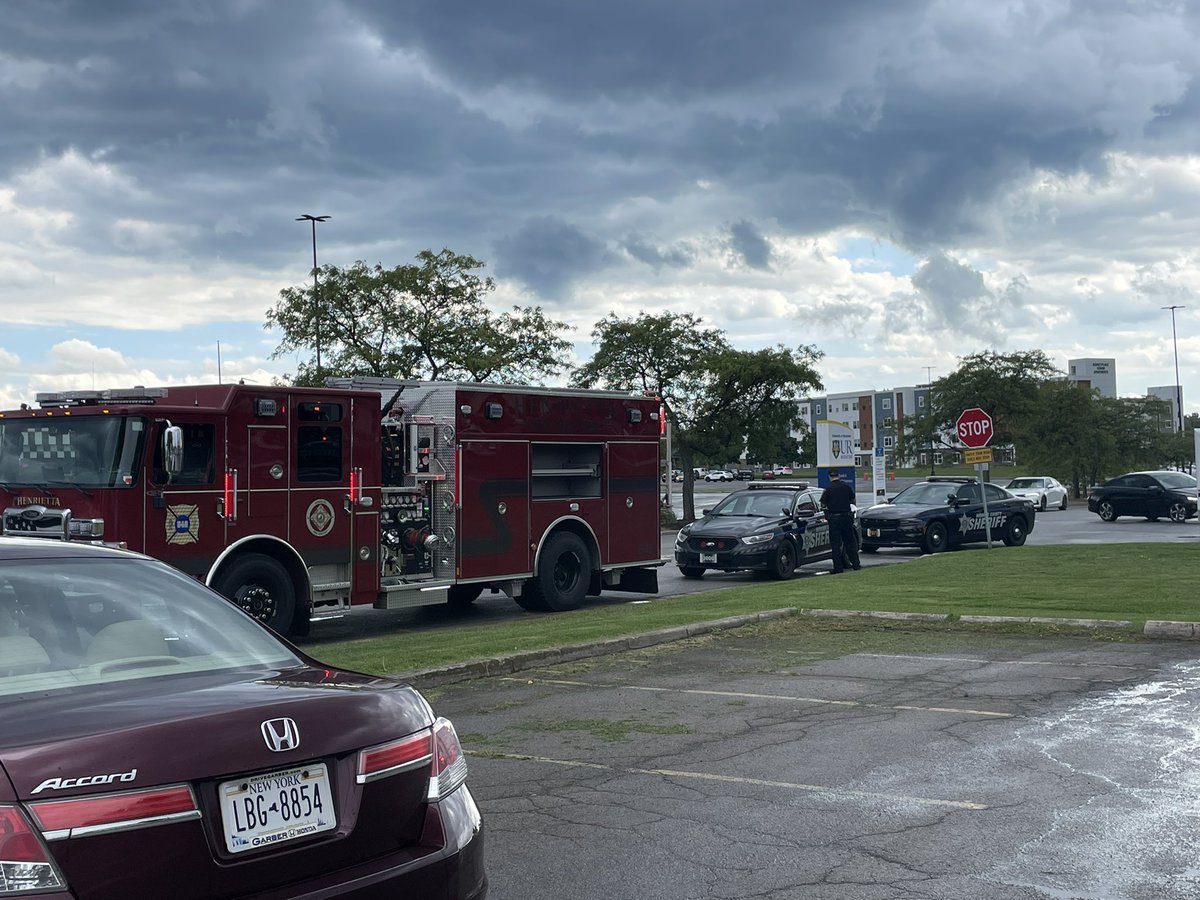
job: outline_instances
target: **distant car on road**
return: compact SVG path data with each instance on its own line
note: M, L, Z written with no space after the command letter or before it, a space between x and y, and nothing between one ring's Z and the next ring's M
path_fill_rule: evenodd
M1088 497L1088 509L1106 522L1112 522L1120 516L1142 516L1151 522L1165 516L1174 522L1182 523L1197 515L1197 480L1192 476L1178 471L1149 471L1128 473L1109 480L1101 486L1092 489Z
M711 470L705 474L704 478L706 482L729 482L733 481L737 478L733 472L726 470Z
M1029 476L1015 478L1008 483L1007 490L1019 497L1023 497L1031 500L1038 505L1039 511L1046 511L1051 505L1063 510L1068 508L1068 489L1054 478L1047 476Z
M832 550L828 522L820 507L821 490L809 488L806 483L776 484L753 483L747 487L730 493L698 520L682 528L677 535L674 556L681 573L687 578L699 578L709 569L731 572L746 570L761 572L777 579L790 579L801 565L831 558Z
M753 469L739 468L734 472L736 480L743 481L748 481L753 480L754 474Z
M926 553L935 553L954 546L986 540L989 525L993 540L1001 540L1006 546L1022 546L1034 526L1036 507L1032 500L1018 497L994 484L978 482L967 477L931 476L927 480L910 486L886 503L873 506L861 512L862 551L872 553L884 547L917 547ZM985 516L983 501L986 493L987 511Z

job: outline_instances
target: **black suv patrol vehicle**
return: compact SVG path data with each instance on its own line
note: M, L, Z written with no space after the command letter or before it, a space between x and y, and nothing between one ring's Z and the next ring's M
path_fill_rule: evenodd
M777 579L790 579L800 565L832 558L832 550L828 523L820 505L821 490L800 482L750 482L744 489L730 493L714 507L703 511L703 517L681 529L676 539L674 558L684 577L699 578L709 569L730 572L748 570L763 573Z
M872 553L883 547L917 547L927 554L963 544L986 541L989 523L992 538L1000 540L1007 546L1021 546L1034 527L1035 505L1031 500L1020 498L991 483L980 484L974 477L930 476L927 480L906 488L885 504L875 505L861 512L862 552ZM985 516L983 500L986 494L987 511Z

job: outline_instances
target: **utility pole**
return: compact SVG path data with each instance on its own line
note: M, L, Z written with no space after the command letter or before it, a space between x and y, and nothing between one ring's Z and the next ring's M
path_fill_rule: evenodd
M314 216L308 213L296 218L296 221L310 221L312 225L313 278L314 282L313 295L313 301L315 328L316 358L316 374L319 383L321 376L322 367L321 360L321 307L319 295L316 230L316 223L324 222L332 217L328 215Z
M1179 372L1179 364L1176 329L1175 310L1187 307L1182 305L1169 305L1160 309L1171 311L1173 345L1174 349L1175 379L1176 394L1177 428L1178 432L1182 434L1183 430L1182 396Z

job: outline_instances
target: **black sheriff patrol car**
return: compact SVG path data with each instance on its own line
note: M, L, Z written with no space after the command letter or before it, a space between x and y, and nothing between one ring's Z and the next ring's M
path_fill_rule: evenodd
M701 577L707 569L729 572L748 570L763 573L778 579L789 579L802 564L831 559L832 551L828 522L820 506L821 489L809 488L807 482L751 482L746 488L730 493L713 508L705 510L702 518L682 528L677 536L674 552L675 561L684 577Z
M885 504L872 506L861 513L862 552L872 553L883 547L917 547L926 553L938 552L953 546L987 540L987 528L990 523L992 540L1002 540L1006 546L1022 546L1035 524L1035 504L1030 500L1020 498L993 484L979 482L969 477L931 476L926 480L906 488ZM984 509L984 494L987 501L986 515Z

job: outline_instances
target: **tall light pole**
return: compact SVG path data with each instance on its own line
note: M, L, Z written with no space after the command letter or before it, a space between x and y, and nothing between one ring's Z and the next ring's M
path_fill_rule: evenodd
M1175 310L1187 307L1182 305L1172 305L1160 308L1165 310L1169 309L1171 312L1175 370L1176 389L1177 428L1179 433L1183 433L1182 393L1179 374L1179 365L1177 341L1175 315Z
M308 213L296 218L296 221L310 221L312 226L313 279L314 283L313 298L315 329L316 353L316 374L319 382L321 373L321 308L318 291L319 289L318 278L316 230L316 223L324 222L331 218L329 215L314 216Z
M927 394L926 413L932 420L932 380L931 376L932 366L925 366L927 373ZM930 474L931 476L936 474L934 466L934 434L931 421L929 444Z

